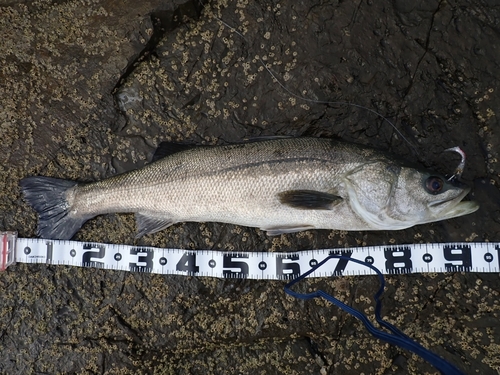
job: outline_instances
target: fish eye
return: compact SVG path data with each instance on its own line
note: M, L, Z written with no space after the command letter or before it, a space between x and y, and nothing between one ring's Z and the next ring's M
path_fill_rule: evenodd
M428 192L432 194L438 194L443 189L444 185L444 181L439 177L435 176L428 177L425 183L425 187L427 191Z

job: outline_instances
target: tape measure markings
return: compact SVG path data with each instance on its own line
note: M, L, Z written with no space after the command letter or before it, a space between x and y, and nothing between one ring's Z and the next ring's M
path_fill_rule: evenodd
M292 279L307 271L331 254L341 255L366 261L386 274L399 274L441 272L500 272L500 243L442 243L374 246L339 249L330 249L310 250L284 253L264 252L167 249L139 246L56 240L17 238L10 232L0 233L2 249L0 269L15 261L22 263L41 263L57 265L64 265L161 274L204 276L223 278L272 279ZM309 277L323 277L349 275L374 275L373 271L349 261L341 259L332 264L333 269L316 271Z

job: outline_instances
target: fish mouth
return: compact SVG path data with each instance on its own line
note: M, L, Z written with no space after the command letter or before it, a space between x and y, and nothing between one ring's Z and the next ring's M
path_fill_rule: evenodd
M437 211L435 216L439 216L439 220L457 217L469 214L474 212L480 207L477 203L473 201L461 201L469 192L471 188L467 188L462 191L458 196L452 198L435 201L429 204L429 208Z

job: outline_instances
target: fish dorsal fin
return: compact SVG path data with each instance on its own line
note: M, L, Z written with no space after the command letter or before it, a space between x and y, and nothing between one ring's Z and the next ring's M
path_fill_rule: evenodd
M343 198L333 194L311 190L290 190L279 193L278 197L281 203L297 209L322 210L329 210L339 203L342 202Z
M192 149L199 146L187 144L183 144L171 142L161 142L157 148L153 156L152 160L153 162L176 153Z
M138 234L136 236L137 238L142 236L146 234L153 233L157 232L166 228L174 223L171 219L163 216L157 216L153 214L147 213L136 213L135 216Z
M158 160L174 154L180 152L195 148L202 147L212 147L205 145L200 145L184 144L172 142L165 141L160 143L154 153L152 160L153 163ZM257 137L253 137L246 139L241 142L233 143L234 144L239 144L254 143L269 140L275 140L279 139L294 138L290 136L259 136Z
M295 138L296 137L286 135L282 135L280 136L276 135L270 136L272 135L269 135L265 136L257 136L249 137L245 139L240 143L251 143L265 141L274 140Z

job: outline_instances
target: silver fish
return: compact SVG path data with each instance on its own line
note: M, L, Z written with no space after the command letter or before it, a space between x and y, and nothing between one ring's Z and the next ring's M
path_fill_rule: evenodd
M411 166L381 152L361 146L327 139L307 138L285 138L222 146L198 147L178 151L179 146L172 145L170 154L142 168L93 183L82 183L45 177L30 177L23 179L20 183L25 198L39 214L38 236L52 239L70 239L85 222L96 215L124 212L135 212L139 236L156 232L178 222L220 222L260 228L271 235L314 229L363 230L398 230L425 223L448 219L472 213L478 209L477 203L470 201L461 202L470 189L456 179L447 180L443 176Z

